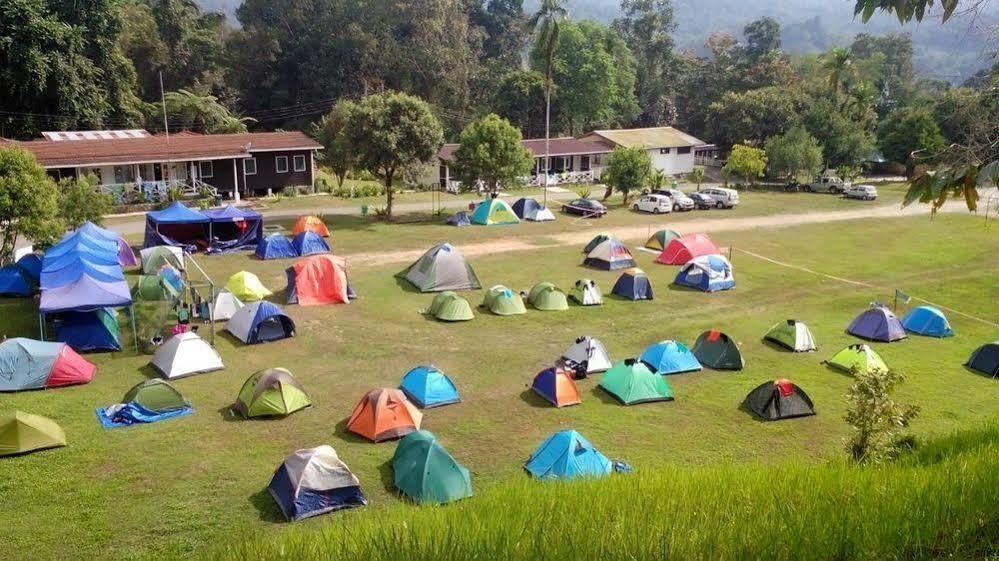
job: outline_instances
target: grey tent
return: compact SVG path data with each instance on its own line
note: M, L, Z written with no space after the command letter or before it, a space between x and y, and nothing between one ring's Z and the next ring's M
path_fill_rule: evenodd
M574 368L578 366L585 368L585 373L590 374L608 371L613 366L605 347L599 339L587 336L577 337L573 344L562 354L560 362L566 365L570 365Z
M448 290L454 291L479 289L481 285L474 271L458 250L448 243L441 243L430 249L414 263L395 276L405 279L422 292L438 292Z

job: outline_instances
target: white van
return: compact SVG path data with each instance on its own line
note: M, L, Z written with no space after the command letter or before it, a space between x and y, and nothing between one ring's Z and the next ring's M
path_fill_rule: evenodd
M709 197L714 201L717 208L733 208L739 204L739 194L736 190L722 187L708 187L700 190L699 192Z
M850 187L845 191L844 195L846 198L850 198L864 200L876 200L878 195L877 189L872 185L862 185L854 185Z

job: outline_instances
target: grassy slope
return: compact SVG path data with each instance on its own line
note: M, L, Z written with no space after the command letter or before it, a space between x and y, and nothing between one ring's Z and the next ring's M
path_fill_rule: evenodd
M521 462L550 431L569 426L579 428L610 457L626 459L644 473L660 466L697 466L705 463L807 461L840 456L844 434L842 397L850 380L818 363L851 341L842 331L852 316L873 299L888 299L891 293L861 290L736 255L738 290L712 296L667 288L675 269L652 264L653 254L638 253L639 263L650 272L659 298L649 304L611 300L602 308L504 318L482 315L470 323L443 326L419 315L431 296L411 293L391 276L399 267L352 271L352 281L363 298L351 306L288 309L300 326L297 339L245 349L223 335L217 339L227 370L176 382L198 408L194 416L146 427L106 432L94 421L92 408L117 400L128 387L151 374L144 358L121 354L94 356L102 369L95 383L78 388L2 396L6 406L52 416L67 430L70 448L4 461L0 500L17 517L6 517L5 551L50 558L111 552L124 557L144 553L181 555L238 532L275 532L278 512L263 489L274 466L292 449L330 442L360 477L373 506L343 516L357 517L399 502L390 488L392 444L372 445L344 433L343 424L358 396L374 386L394 386L409 367L431 361L453 376L463 394L463 404L428 412L425 424L471 469L478 492L521 476ZM981 221L961 215L819 225L788 231L729 232L717 240L826 271L908 291L995 320L999 315L999 292L994 281L999 262L999 237L981 229ZM742 343L749 367L741 373L706 372L669 378L678 397L674 403L622 408L595 391L596 379L582 383L584 405L563 410L548 409L524 389L531 376L582 333L602 337L614 358L628 357L655 340L672 337L689 342L704 328L721 327ZM960 365L976 345L996 337L995 329L952 315L958 337L944 341L917 339L878 347L889 364L911 375L900 396L924 407L913 428L922 436L980 424L999 413L995 381L966 372ZM251 371L278 364L291 368L313 395L317 407L284 420L272 422L234 422L223 411ZM579 276L593 276L608 290L616 274L582 269L578 248L557 248L477 259L474 264L484 284L503 283L519 290L546 279L567 287ZM742 397L760 381L788 375L805 388L818 405L819 416L786 423L762 424L737 408ZM819 354L790 355L764 347L758 338L772 323L792 315L810 323L821 347ZM260 263L241 255L199 259L218 280L241 268L253 270L272 288L282 288L284 262ZM34 334L30 303L4 301L5 334ZM495 229L447 230L457 242ZM39 530L37 520L63 520L59 530ZM466 294L477 305L482 292ZM509 231L516 234L537 225L526 225ZM302 525L322 528L322 519ZM338 243L352 234L341 230Z

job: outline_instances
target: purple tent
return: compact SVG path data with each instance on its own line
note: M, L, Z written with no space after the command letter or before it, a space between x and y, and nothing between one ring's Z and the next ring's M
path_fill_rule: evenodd
M873 341L892 342L907 338L905 330L896 316L886 307L876 304L856 317L847 329L848 333L861 338Z
M224 253L255 248L259 241L263 239L263 219L262 215L252 210L239 208L230 204L222 208L208 210L203 213L209 218L210 245L208 251L212 253Z
M210 218L202 213L187 207L179 202L174 202L164 210L147 213L143 248L165 245L180 247L187 253L194 253L200 249L207 249L210 244Z

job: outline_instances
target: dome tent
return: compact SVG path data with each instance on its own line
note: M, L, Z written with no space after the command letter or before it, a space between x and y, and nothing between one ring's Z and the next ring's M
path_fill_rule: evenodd
M670 401L674 399L671 389L663 376L655 375L643 362L633 359L627 359L617 363L603 375L599 387L617 399L624 405L629 405L661 401Z
M743 370L745 362L741 354L738 344L726 334L716 330L710 330L700 334L691 349L692 355L703 365L716 370Z
M451 291L444 291L436 295L426 313L441 321L451 322L466 321L474 319L474 315L468 301Z
M319 217L310 215L300 217L295 224L292 231L294 236L306 231L310 231L315 233L322 237L330 237L330 232L326 225Z
M438 292L448 290L454 291L463 290L473 290L482 288L475 273L458 250L448 243L440 243L430 249L411 265L395 276L405 279L422 292Z
M50 448L66 446L66 437L61 427L54 421L46 417L26 413L19 411L15 411L0 416L0 457L24 454Z
M171 246L155 246L140 250L140 255L142 263L142 272L145 274L156 274L163 265L170 265L179 270L184 270L184 254L182 248Z
M288 456L276 470L268 485L268 490L287 520L294 521L331 512L337 510L365 505L367 502L361 491L359 480L339 457L330 445L323 445L313 448L301 449Z
M906 331L926 336L935 337L952 337L954 333L946 317L941 310L932 306L920 306L911 310L900 320L902 325Z
M379 442L401 437L419 429L422 421L422 414L406 397L402 391L390 388L382 388L369 391L357 404L347 422L347 429L374 442Z
M995 377L999 376L999 341L995 341L981 346L974 351L965 364L969 368L990 376Z
M293 258L299 255L288 238L280 234L274 233L263 238L257 243L255 251L255 256L262 260Z
M548 282L540 282L533 287L529 293L528 298L529 303L536 309L542 311L563 311L568 309L568 304L566 295L555 284Z
M270 290L266 288L255 274L245 271L241 271L232 275L226 282L225 288L243 302L250 302L259 301L273 294Z
M428 431L418 430L403 437L398 444L391 460L394 484L397 489L417 503L444 504L472 496L472 490L469 471L462 465L438 442L436 437Z
M632 301L645 300L654 300L652 285L647 275L642 269L636 267L627 270L622 273L617 280L612 290L613 294Z
M165 412L188 408L192 407L178 390L165 380L158 378L154 378L138 383L125 393L121 401L123 403L136 403L148 410L155 412Z
M887 371L888 367L879 354L866 344L853 344L843 349L837 353L825 363L829 366L849 373L855 368L863 372L867 372L875 370Z
M57 387L89 383L96 373L97 367L83 358L66 344L40 341L16 337L0 342L0 391L16 391Z
M611 234L604 232L598 234L589 241L584 247L582 251L585 255L589 253L599 245L605 241L615 238Z
M219 291L212 303L210 311L212 316L213 321L226 321L232 318L244 305L236 296L227 290L223 290Z
M698 233L670 240L657 259L657 263L672 265L682 265L697 257L707 255L716 255L721 253L719 249L711 239L705 234Z
M523 220L539 222L544 221L552 221L556 219L551 210L543 206L533 198L520 198L512 205L512 209L517 216Z
M345 260L331 255L313 255L300 260L286 270L287 281L286 300L288 304L299 304L304 306L345 303L356 297L351 287L346 273Z
M511 208L504 200L497 198L487 198L478 204L470 217L471 223L482 225L498 225L519 224L520 220Z
M812 335L806 324L802 322L792 319L788 319L774 325L764 336L764 341L768 341L776 344L788 350L795 352L806 352L818 350Z
M304 231L295 235L292 241L292 246L297 255L304 257L311 255L330 253L330 248L326 241L323 237L316 233L311 231Z
M665 229L656 231L646 242L644 247L650 249L660 251L664 250L672 239L681 237L681 235L674 230Z
M672 340L664 340L649 346L640 355L639 360L644 363L655 373L661 375L667 375L701 370L702 366L692 352L682 343Z
M627 268L634 268L636 265L634 258L629 249L621 242L613 238L606 240L589 252L584 260L583 265L603 270L615 270Z
M587 375L588 374L604 372L612 367L612 363L604 345L599 339L587 336L577 338L573 344L562 354L561 361L569 366L574 365L585 365Z
M253 344L278 340L295 336L295 322L277 306L269 302L261 301L247 304L235 313L225 326L227 331L244 343Z
M267 368L259 371L250 376L244 383L232 408L245 418L274 417L283 417L311 406L312 402L302 386L289 371L283 368Z
M460 402L460 397L452 380L436 367L431 365L422 365L409 370L402 378L399 389L415 404L422 409L432 408Z
M221 358L215 349L194 332L188 331L173 336L157 348L149 364L165 378L171 379L223 369L224 365Z
M0 296L11 297L30 297L38 291L38 279L32 278L29 272L16 265L8 265L0 268Z
M490 288L486 294L481 306L496 315L505 316L525 314L526 310L522 297L517 293L501 285L497 285Z
M534 451L525 465L525 470L533 477L539 479L571 479L579 477L605 477L611 475L612 467L610 460L596 449L591 443L575 430L562 430L551 435Z
M583 306L602 305L603 301L602 293L596 282L591 279L578 279L569 294L569 298L578 304Z
M567 371L557 367L549 367L537 374L532 381L531 388L538 395L558 408L580 404L581 400L580 393L572 378Z
M444 224L460 227L470 226L471 222L466 211L458 211L453 215L445 219Z
M856 317L847 328L848 333L857 337L873 341L892 342L901 340L907 337L905 329L897 318L887 307L880 305L874 305Z
M815 415L815 411L812 401L802 389L788 380L783 379L761 384L749 393L743 402L743 406L764 420L776 420Z
M718 255L698 256L689 261L681 267L675 279L674 284L698 289L707 292L711 292L727 290L735 287L735 282L732 266L724 256Z
M120 330L116 311L112 308L100 308L91 311L68 312L61 315L57 321L55 328L57 340L66 343L76 351L120 351L122 348L120 340Z
M139 276L131 292L133 300L138 301L157 301L168 300L169 296L164 285L163 280L159 275L146 275L144 274Z

